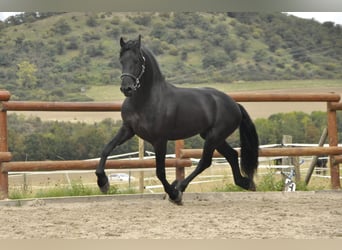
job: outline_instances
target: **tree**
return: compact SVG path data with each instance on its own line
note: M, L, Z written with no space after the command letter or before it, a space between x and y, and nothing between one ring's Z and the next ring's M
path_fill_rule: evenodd
M56 44L57 54L60 55L64 54L65 50L65 46L64 42L59 40Z
M214 28L214 33L222 36L223 37L227 38L228 34L228 29L227 25L223 23L221 23L217 24Z
M90 16L86 21L86 25L90 27L95 27L99 25L99 23L97 21L95 16Z
M54 24L53 29L52 27L52 31L56 33L56 34L65 35L69 33L70 31L71 33L71 29L70 25L64 20L62 19L60 20Z
M68 42L66 46L66 49L71 50L77 50L79 46L78 44L79 42L77 37L73 36L71 37L69 37L65 40Z
M279 136L277 132L277 126L274 122L269 119L261 118L259 118L255 120L255 126L256 126L259 137L259 143L262 144L271 144L278 143L279 141Z
M260 62L266 59L267 55L268 54L264 51L266 50L261 49L256 51L255 50L253 57L253 58L256 62Z
M207 68L211 65L215 67L216 68L221 68L227 65L227 63L229 60L226 55L218 52L215 52L207 55L203 58L202 63L203 68Z
M181 13L176 12L174 15L173 22L175 28L181 29L185 28L186 24L187 26L188 19L187 14L189 13L183 13L179 12Z
M13 58L14 56L9 54L9 53L4 52L0 52L0 66L5 67L11 66L11 64L13 60Z
M151 22L152 18L150 14L141 14L143 15L139 15L135 17L132 17L133 20L136 24L145 26L149 26Z
M47 144L42 134L38 134L34 133L35 134L30 134L25 138L24 143L24 151L27 158L33 160L44 160L48 159L46 153L48 152L47 148Z
M222 45L223 48L228 55L232 52L232 51L237 50L238 46L238 42L234 39L228 39L230 40L225 40Z
M37 84L37 79L36 75L37 69L36 65L29 63L31 62L25 61L23 61L17 65L18 69L17 74L17 81L19 85L20 86L24 88L35 88Z
M91 57L96 57L105 55L104 54L104 46L101 44L97 45L99 46L92 45L88 46L86 52L87 55Z
M163 23L159 22L158 22L154 24L150 33L150 35L155 37L159 39L160 39L164 36L167 36L168 34L167 30L164 26Z

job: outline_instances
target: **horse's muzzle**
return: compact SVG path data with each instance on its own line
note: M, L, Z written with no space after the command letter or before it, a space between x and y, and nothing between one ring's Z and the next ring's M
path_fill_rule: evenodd
M133 88L129 87L120 87L121 92L127 97L131 97L133 93L134 89L133 91Z

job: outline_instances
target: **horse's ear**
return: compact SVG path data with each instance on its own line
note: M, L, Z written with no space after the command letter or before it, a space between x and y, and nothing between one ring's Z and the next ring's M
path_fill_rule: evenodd
M126 43L125 42L121 36L120 39L120 46L123 47L124 47Z
M139 34L137 42L138 42L138 46L140 49L141 45L141 35Z

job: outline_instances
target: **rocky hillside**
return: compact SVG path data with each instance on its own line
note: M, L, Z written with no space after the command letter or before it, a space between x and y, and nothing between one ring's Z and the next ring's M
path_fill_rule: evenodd
M342 27L331 22L321 24L313 20L306 20L280 13L137 13L129 13L105 12L103 13L24 13L0 22L0 88L11 91L13 95L12 99L29 100L90 100L82 93L91 86L98 85L119 84L120 66L118 61L119 41L120 36L130 39L142 35L143 41L156 55L166 79L172 83L208 83L218 82L229 83L239 81L293 79L342 79Z

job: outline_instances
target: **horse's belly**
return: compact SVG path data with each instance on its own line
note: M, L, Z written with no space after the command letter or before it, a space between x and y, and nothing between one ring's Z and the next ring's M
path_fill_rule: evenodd
M199 120L190 117L192 116L190 116L186 119L184 119L184 118L177 122L177 120L174 125L175 126L170 127L168 132L170 140L185 139L204 132L208 130L210 126L209 120L205 119L197 119Z

